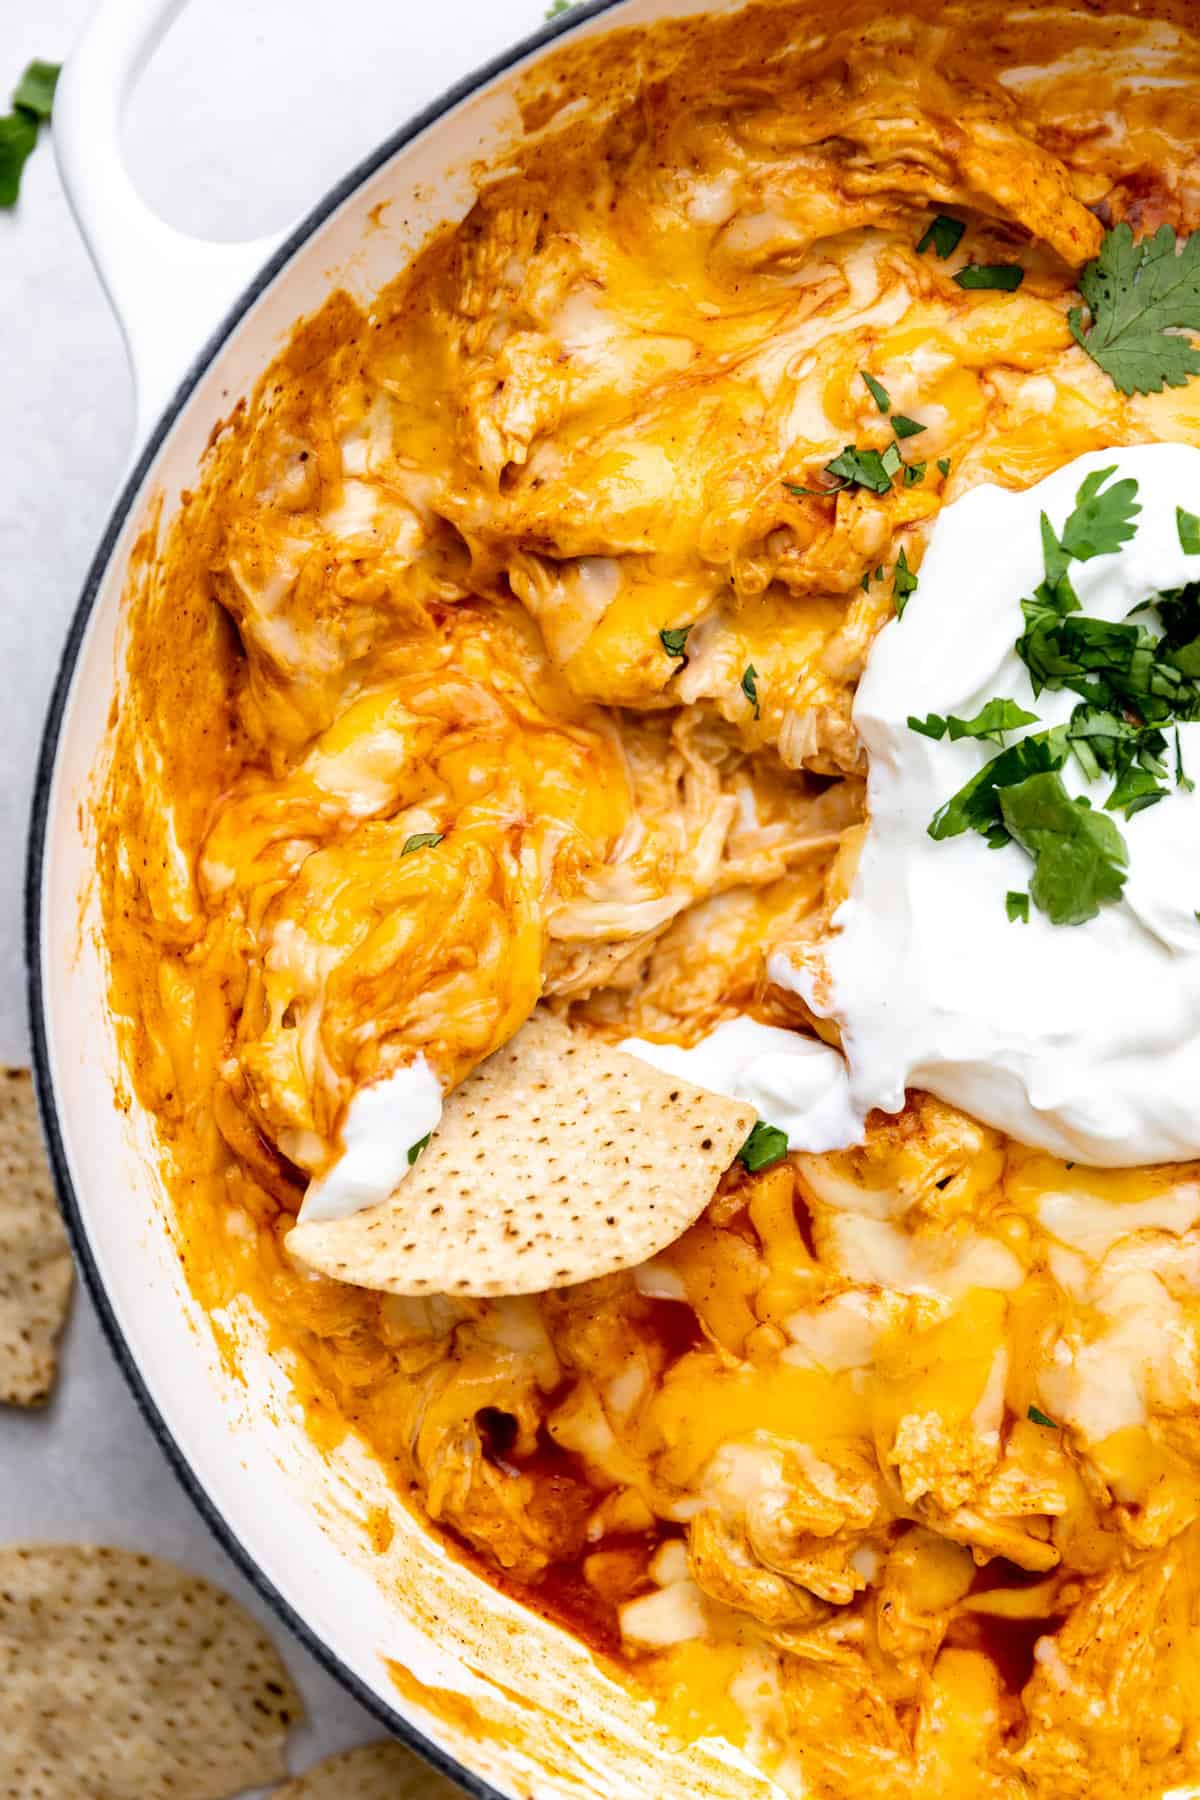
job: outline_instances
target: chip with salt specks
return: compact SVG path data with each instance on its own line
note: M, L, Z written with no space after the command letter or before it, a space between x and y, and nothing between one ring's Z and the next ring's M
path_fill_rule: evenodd
M74 1545L0 1547L0 1800L220 1800L285 1776L283 1749L289 1726L303 1716L303 1705L272 1642L229 1596L209 1583L156 1558L116 1549Z
M32 1080L28 1070L0 1068L0 1402L33 1407L45 1403L54 1384L57 1366L57 1342L67 1313L73 1281L73 1267L41 1135Z
M286 1240L292 1255L313 1269L349 1284L400 1294L514 1295L582 1282L642 1263L674 1241L700 1216L756 1119L752 1107L710 1093L570 1028L549 1014L537 1013L510 1042L481 1065L448 1097L441 1124L412 1170L387 1201L342 1219L298 1224Z
M270 1800L461 1800L461 1790L436 1773L396 1742L378 1742L326 1759L304 1775L276 1790Z

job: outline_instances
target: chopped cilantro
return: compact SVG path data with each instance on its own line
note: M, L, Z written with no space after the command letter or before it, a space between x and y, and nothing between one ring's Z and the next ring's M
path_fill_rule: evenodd
M410 1167L414 1164L420 1155L430 1142L432 1132L428 1132L407 1150L407 1162Z
M899 465L899 454L896 452L896 464L890 471L885 464L885 454L873 449L862 450L848 444L839 455L826 465L826 472L840 479L844 486L860 486L876 493L886 493L890 490L892 476ZM891 444L889 451L896 448Z
M938 714L930 712L923 721L914 715L908 715L907 725L910 729L935 741L940 741L946 734L948 721Z
M916 246L918 254L923 254L932 247L939 259L945 260L955 251L967 228L963 222L950 216L939 214L933 220Z
M883 452L880 458L881 467L890 481L899 471L903 465L900 451L897 444L893 442Z
M1137 527L1131 522L1143 510L1137 501L1138 487L1136 480L1127 478L1105 488L1104 483L1116 472L1114 466L1088 474L1077 492L1075 507L1067 519L1059 541L1062 552L1073 560L1086 561L1100 555L1115 553L1136 535Z
M443 839L445 834L437 831L412 834L404 842L401 852L402 857L420 849L436 847Z
M1072 799L1056 770L1044 770L998 793L1002 821L1012 836L1035 861L1029 896L1054 924L1080 924L1098 915L1101 905L1120 899L1128 868L1128 853L1123 837L1113 821L1081 799Z
M1036 1425L1050 1429L1058 1429L1056 1422L1036 1406L1031 1404L1027 1410L1027 1418Z
M1001 791L1040 773L1060 769L1066 760L1067 748L1064 734L1046 732L1025 737L995 756L939 808L928 827L929 836L939 841L972 830L989 834L1002 827L1007 835L1015 835L1003 817L1000 804Z
M665 651L671 657L683 658L686 654L686 643L693 626L689 624L683 627L663 629L659 633L660 640Z
M940 458L937 462L937 467L944 478L948 477L951 469L951 460L948 458Z
M1107 374L1121 393L1159 393L1166 387L1182 387L1200 371L1200 352L1182 332L1200 330L1200 233L1188 237L1180 249L1173 226L1162 224L1154 235L1135 242L1130 224L1124 220L1106 235L1097 258L1086 266L1078 283L1085 307L1071 309L1067 319L1076 341Z
M956 741L965 738L994 740L1002 746L1005 734L1027 724L1038 722L1037 715L1026 711L1015 702L1006 698L992 698L971 720L949 715L947 723L951 740Z
M1176 516L1178 536L1181 548L1186 554L1193 555L1200 554L1200 517L1180 507L1176 508Z
M742 691L754 709L753 717L757 721L760 717L761 712L757 688L757 672L752 664L747 666L742 676L740 684Z
M35 60L28 65L13 95L11 113L0 117L0 208L11 208L17 203L25 163L36 145L40 124L50 118L60 66Z
M27 67L12 97L12 103L15 108L30 113L41 122L50 120L56 87L61 71L61 65L34 59Z
M905 414L893 415L890 422L897 438L903 440L924 432L928 428Z
M887 390L865 370L861 372L862 378L870 393L880 413L887 414L890 409L890 397Z
M918 484L924 480L927 467L925 462L906 464L904 472L904 483L906 487Z
M884 569L883 565L878 565L874 571L873 578L877 583L883 580L884 573Z
M1193 792L1195 788L1195 782L1187 776L1183 765L1182 750L1179 728L1177 725L1174 734L1175 756L1175 778L1176 786L1186 792Z
M1025 268L1015 264L971 264L958 271L952 279L964 290L993 290L1011 292L1019 288L1025 277Z
M1006 895L1005 903L1007 916L1010 922L1019 922L1028 923L1030 915L1030 901L1028 893L1017 890L1009 890Z
M788 1154L788 1138L783 1130L760 1120L756 1122L738 1154L738 1158L749 1172L758 1172L781 1161Z
M897 617L902 617L908 600L918 587L918 576L909 568L905 548L901 547L894 570L893 583L893 598Z
M36 145L38 133L37 118L27 112L17 111L0 118L0 208L12 208L18 199L24 165Z
M570 10L572 0L551 0L551 4L546 9L545 16L546 20L553 20Z
M870 582L871 578L870 571L866 571L862 576L860 584L862 590L865 594L869 589Z

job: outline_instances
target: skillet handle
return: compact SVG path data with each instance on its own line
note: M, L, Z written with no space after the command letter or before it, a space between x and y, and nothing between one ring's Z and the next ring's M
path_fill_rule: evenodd
M187 236L167 224L142 201L126 169L121 147L121 125L126 104L155 47L187 0L100 0L63 71L54 99L53 136L63 183L82 234L121 327L135 384L137 445L144 442L192 359L255 273L282 242L285 233L238 244L213 243Z

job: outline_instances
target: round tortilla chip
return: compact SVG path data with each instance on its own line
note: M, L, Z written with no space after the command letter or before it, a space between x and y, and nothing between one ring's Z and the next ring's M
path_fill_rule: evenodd
M288 1728L303 1716L303 1704L271 1640L228 1595L206 1581L159 1559L118 1549L67 1545L0 1547L0 1800L221 1800L286 1775L283 1750Z
M32 1080L28 1069L0 1069L0 1402L26 1406L43 1405L49 1397L57 1371L57 1344L67 1313L73 1282L73 1265L43 1143Z
M276 1791L270 1800L461 1800L462 1789L436 1773L398 1743L383 1740L327 1759Z
M447 1099L441 1123L410 1172L387 1201L344 1218L298 1223L286 1238L289 1251L309 1267L345 1283L401 1294L517 1295L578 1283L640 1264L674 1242L703 1212L755 1121L753 1107L709 1093L538 1011L511 1041L480 1065Z

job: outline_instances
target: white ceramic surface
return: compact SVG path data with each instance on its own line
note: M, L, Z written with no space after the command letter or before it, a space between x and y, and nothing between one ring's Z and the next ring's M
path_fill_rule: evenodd
M510 143L518 123L511 88L521 65L473 90L346 191L310 237L294 243L273 277L200 365L188 390L153 436L100 553L51 720L42 794L35 816L33 905L39 933L35 966L35 1028L55 1147L72 1192L76 1227L104 1313L182 1470L256 1576L358 1692L400 1729L409 1724L507 1795L632 1800L648 1791L748 1798L770 1790L721 1745L673 1755L653 1736L648 1709L602 1678L578 1643L523 1613L439 1550L396 1508L397 1538L387 1557L370 1557L348 1515L389 1500L378 1471L349 1452L333 1467L318 1459L293 1415L281 1375L260 1348L253 1318L229 1321L244 1336L250 1379L242 1386L222 1375L207 1324L187 1293L166 1231L149 1121L114 1110L115 1048L107 1019L103 965L95 948L90 844L78 825L100 752L113 689L118 605L130 550L152 492L163 493L168 514L194 471L213 422L251 384L298 316L318 305L333 284L370 295L435 225L462 214L471 200L470 164ZM168 298L180 276L192 286L186 330L203 328L205 309L227 298L233 256L166 240L128 189L92 182L89 156L112 175L119 107L91 96L86 57L64 87L63 167L130 339L144 416L191 346L176 335ZM111 0L91 39L91 69L119 88L131 79L163 8L157 0ZM403 1699L385 1659L397 1660L428 1686L472 1697L454 1717L409 1682ZM615 10L623 24L697 9L678 0L627 0ZM170 264L156 273L158 304L143 311L140 282L156 245ZM367 211L389 199L382 229L366 230ZM575 28L608 30L614 15Z

